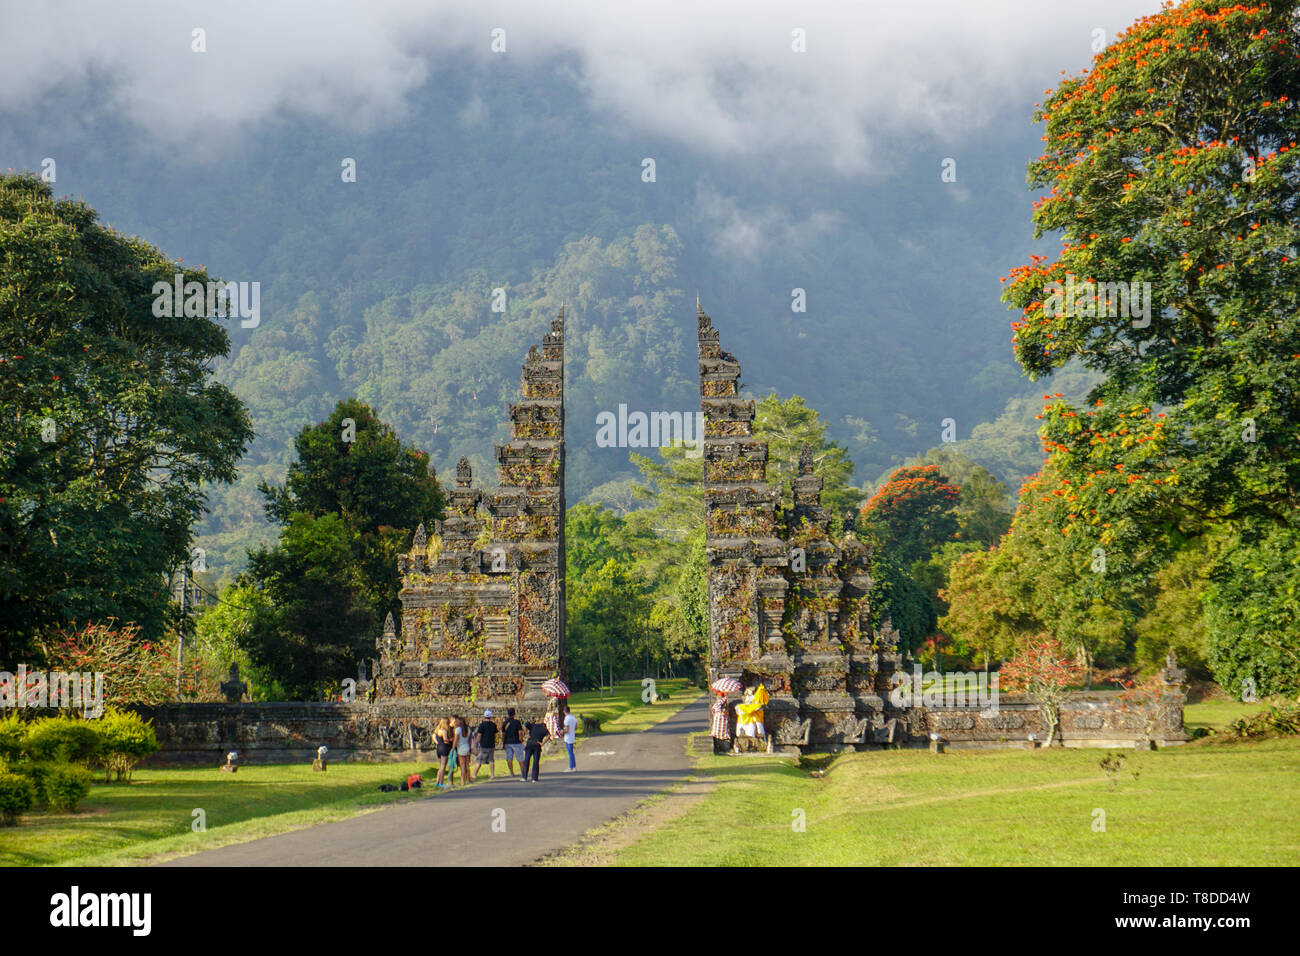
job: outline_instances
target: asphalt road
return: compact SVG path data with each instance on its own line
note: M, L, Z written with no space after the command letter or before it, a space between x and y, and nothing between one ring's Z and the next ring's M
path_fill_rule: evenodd
M563 773L568 758L542 761L539 783L523 783L508 774L504 761L497 759L497 780L488 782L486 775L476 784L348 819L190 855L161 865L172 866L520 866L576 842L586 831L616 817L684 777L690 768L684 734L707 730L709 717L707 695L649 730L640 733L600 735L581 742L577 752L577 773Z

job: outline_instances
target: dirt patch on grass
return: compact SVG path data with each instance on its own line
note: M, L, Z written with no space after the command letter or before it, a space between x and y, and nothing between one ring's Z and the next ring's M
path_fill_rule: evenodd
M679 784L642 802L619 817L586 833L576 845L547 855L529 865L534 866L608 866L614 864L619 853L656 829L682 816L714 789L716 782L712 777L697 773Z

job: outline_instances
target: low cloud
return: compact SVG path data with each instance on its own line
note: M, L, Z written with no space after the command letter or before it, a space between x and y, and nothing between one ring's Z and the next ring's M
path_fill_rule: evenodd
M562 62L596 112L612 124L649 141L666 139L725 157L797 156L844 174L882 173L900 137L950 141L984 124L1006 104L1054 84L1062 67L1072 72L1090 61L1096 29L1106 37L1159 7L1157 0L1111 0L1045 5L1039 0L1006 0L1000 3L917 2L869 5L817 0L801 6L780 2L663 2L615 4L602 0L470 4L424 0L257 0L225 0L220 4L71 0L52 5L14 4L4 16L7 28L0 37L0 111L35 111L78 87L101 89L109 105L159 142L183 151L229 145L229 137L288 114L316 118L348 128L373 128L400 121L411 96L445 68L473 68L484 82L510 57L527 64ZM492 29L505 29L506 52L491 53ZM204 29L207 53L192 53L192 30ZM805 30L806 53L792 51L792 30ZM471 101L461 119L473 123L476 109Z

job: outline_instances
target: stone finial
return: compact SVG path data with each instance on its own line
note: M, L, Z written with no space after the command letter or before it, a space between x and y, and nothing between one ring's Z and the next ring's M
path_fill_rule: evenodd
M880 641L883 646L889 648L897 648L899 641L901 635L894 626L890 615L887 610L883 615L880 631Z
M1187 674L1187 670L1179 666L1177 657L1172 645L1167 651L1165 666L1161 675L1164 681L1169 684L1181 684L1185 682Z
M800 473L807 475L813 473L813 458L811 446L805 442L801 449L799 459L799 465Z
M396 637L396 630L394 618L391 610L386 617L383 628L383 636L388 637Z
M414 534L413 541L413 550L420 553L424 552L427 546L427 532L422 521L418 526Z
M462 488L468 488L472 481L472 469L468 460L465 456L461 456L456 467L456 477L457 485Z

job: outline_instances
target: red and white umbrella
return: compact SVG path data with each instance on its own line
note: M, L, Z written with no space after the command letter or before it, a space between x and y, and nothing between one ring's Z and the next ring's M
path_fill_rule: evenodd
M731 677L724 677L714 681L711 685L711 689L720 695L724 696L735 693L740 693L743 689L743 685L738 679Z
M563 681L556 677L543 682L541 686L543 690L548 696L560 698L566 698L570 696L570 690Z

